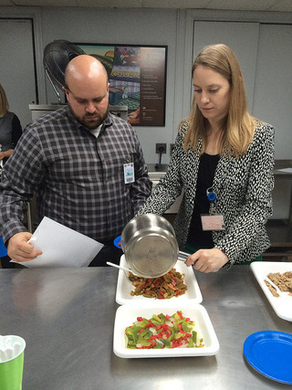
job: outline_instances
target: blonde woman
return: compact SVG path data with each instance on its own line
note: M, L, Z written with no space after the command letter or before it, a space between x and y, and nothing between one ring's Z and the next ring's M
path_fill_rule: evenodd
M9 111L9 106L6 94L4 89L0 83L0 166L3 167L3 165L7 160L13 152L14 148L22 134L22 130L20 122L18 118L14 113Z
M237 58L233 51L224 44L206 46L198 55L192 67L194 94L190 117L181 122L171 159L167 172L138 214L149 213L163 214L183 191L183 199L174 223L176 233L180 249L190 253L185 264L203 272L211 272L223 267L228 268L235 263L239 264L261 259L261 255L270 245L265 226L267 220L272 214L272 191L274 184L273 172L274 160L274 130L272 126L254 118L248 113L244 83Z

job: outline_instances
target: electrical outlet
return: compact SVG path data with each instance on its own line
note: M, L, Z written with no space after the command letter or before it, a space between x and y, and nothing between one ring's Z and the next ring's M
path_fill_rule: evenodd
M172 143L170 145L170 155L171 155L175 145L176 144Z
M166 153L166 143L156 143L156 153L161 154L159 153L164 154Z

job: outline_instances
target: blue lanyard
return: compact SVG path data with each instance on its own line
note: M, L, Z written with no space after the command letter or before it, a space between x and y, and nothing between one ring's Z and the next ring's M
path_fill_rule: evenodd
M209 213L212 215L216 214L215 213L215 207L214 203L216 199L216 195L215 192L214 192L212 187L209 187L206 191L207 197L210 202L210 209Z
M206 191L207 197L211 203L214 203L216 199L216 195L215 192L214 192L212 187L209 187Z

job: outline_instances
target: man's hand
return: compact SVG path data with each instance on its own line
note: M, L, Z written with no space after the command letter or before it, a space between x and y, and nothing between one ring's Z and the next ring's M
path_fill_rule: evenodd
M13 260L17 262L22 262L32 260L34 259L43 252L39 250L34 250L33 244L27 242L31 238L32 234L28 232L21 232L16 234L9 239L8 244L7 252L9 257Z

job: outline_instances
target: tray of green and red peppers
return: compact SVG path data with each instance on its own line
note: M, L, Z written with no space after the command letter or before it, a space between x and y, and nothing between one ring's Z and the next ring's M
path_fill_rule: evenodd
M182 311L177 311L171 315L161 313L157 315L153 313L152 318L148 319L141 317L137 317L137 320L132 325L127 327L125 331L127 342L127 348L134 349L152 349L175 348L204 348L203 339L198 337L198 333L195 329L195 322L188 318L184 317Z

